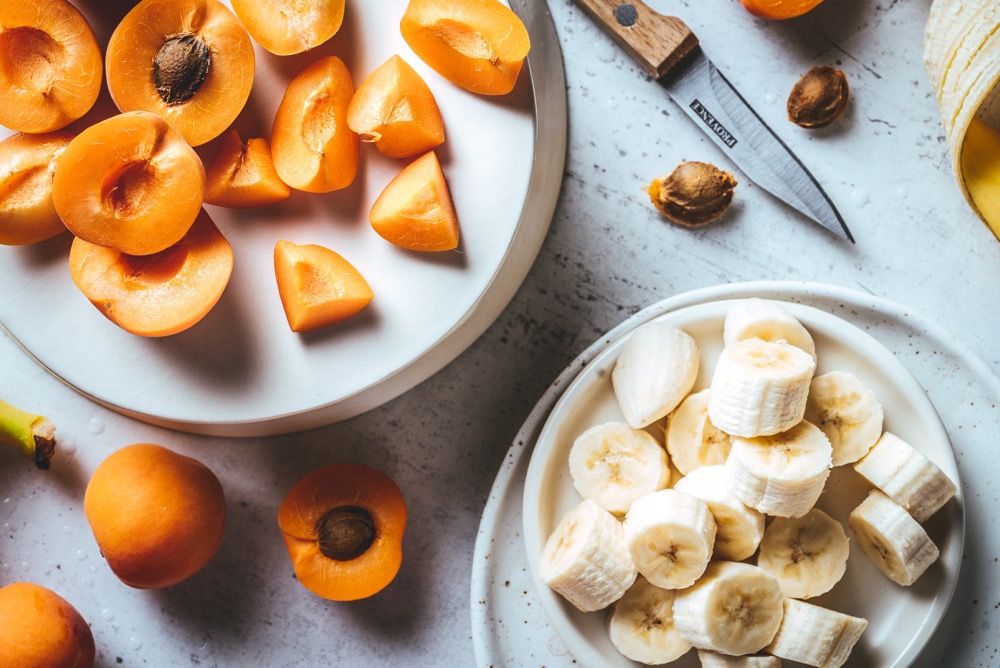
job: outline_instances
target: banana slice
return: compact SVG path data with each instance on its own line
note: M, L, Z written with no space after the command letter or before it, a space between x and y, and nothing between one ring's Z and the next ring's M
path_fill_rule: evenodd
M816 366L815 360L806 352L784 341L768 342L761 339L747 339L727 346L720 355L711 384L708 408L710 418L715 427L732 436L752 437L770 435L788 430L803 420L810 385Z
M773 302L752 298L738 302L730 308L724 323L724 341L727 346L743 340L757 338L767 341L784 341L806 352L815 359L816 355L815 344L811 336L804 326L785 309Z
M676 408L692 388L698 375L700 356L697 344L691 336L674 326L660 322L654 322L638 328L625 344L612 374L613 387L622 413L627 423L636 428L643 428L664 417Z
M707 505L695 497L669 489L651 493L635 501L627 514L624 524L626 543L638 572L652 584L665 589L678 589L690 586L702 575L711 557L716 533L716 524Z
M682 474L687 474L699 467L725 463L731 446L731 437L715 427L708 416L708 405L710 390L706 389L688 396L669 417L666 439L667 449L673 463Z
M833 448L833 467L855 462L865 456L882 434L884 413L874 393L855 376L847 372L835 371L813 378L806 408L805 419L817 425L828 437Z
M925 522L956 494L956 486L938 467L907 443L888 431L882 436L869 453L854 466L855 470L906 510L919 522Z
M590 428L575 440L569 456L569 466L574 485L582 497L592 500L609 512L623 516L635 500L648 493L662 489L669 484L670 474L667 455L662 446L647 432L635 429L623 423L610 423Z
M898 504L880 491L873 490L865 500L851 512L848 522L856 535L861 549L872 562L890 579L903 586L910 586L939 558L939 551L920 524Z
M625 543L622 524L591 500L585 500L563 518L547 541L540 560L540 577L542 581L582 611L589 612L603 609L620 598L635 581L637 573Z
M717 529L712 558L736 561L741 561L755 554L765 532L763 514L743 504L730 490L729 472L723 464L697 468L675 484L674 489L700 499L707 504L717 524Z
M775 518L767 525L756 564L775 578L787 598L808 599L828 592L841 580L845 572L849 553L849 540L841 524L818 508L814 508L800 518Z
M783 599L779 585L772 577L757 567L741 563L720 561L711 563L700 580L693 586L677 593L673 609L675 626L682 637L695 647L731 655L751 654L759 651L771 642L781 622L783 611L782 603Z
M786 599L784 605L784 617L778 632L766 651L781 658L820 668L840 668L848 659L853 649L869 624L866 619L851 616L793 599Z
M768 515L783 517L800 517L812 509L823 490L830 471L832 456L832 448L825 434L810 422L802 422L788 431L772 436L749 439L735 438L726 466L729 471L733 493L746 505Z
M609 621L610 639L619 652L631 660L650 665L658 665L675 661L691 649L691 645L682 639L674 627L672 610L676 591L658 588L640 577L615 605Z
M703 650L698 650L698 655L702 668L780 668L781 662L778 657L762 655L748 656L729 656Z

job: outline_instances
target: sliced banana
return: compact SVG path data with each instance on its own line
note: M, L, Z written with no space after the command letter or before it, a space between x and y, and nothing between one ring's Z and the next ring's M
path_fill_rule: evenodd
M786 599L784 605L784 618L776 635L766 651L781 658L819 668L840 668L848 659L853 649L868 625L868 620L852 616L793 599Z
M770 643L778 629L783 615L782 596L778 583L760 568L742 563L720 561L711 563L700 580L693 586L677 593L673 609L675 626L682 637L695 647L731 655L751 654L759 651Z
M609 621L610 639L619 652L631 660L650 665L658 665L675 661L691 649L691 645L681 638L674 626L672 609L676 591L658 588L640 577L635 583L615 605Z
M761 655L747 656L729 656L703 650L698 650L698 657L702 668L780 668L781 664L780 659L774 656Z
M592 500L608 511L623 516L635 500L643 495L666 487L671 482L667 455L663 447L647 432L635 429L624 423L609 423L592 427L577 438L570 451L569 466L573 484L582 497Z
M675 484L674 489L701 499L707 504L717 524L717 530L713 552L713 558L735 561L741 561L755 554L765 532L764 523L764 515L742 503L730 490L729 472L724 465L701 466L694 470Z
M757 338L767 341L784 341L806 352L815 359L816 355L815 344L811 336L804 326L785 309L776 303L756 298L739 301L730 308L724 323L724 341L727 346L743 340Z
M667 323L653 322L638 328L624 345L612 374L612 382L620 409L627 423L636 428L643 428L664 417L677 407L692 388L698 375L700 356L698 345L692 337L685 332Z
M816 366L815 360L806 352L783 341L768 342L761 339L746 339L725 347L719 358L711 384L707 411L714 426L733 436L751 437L771 435L788 430L800 422L804 416L810 385Z
M708 405L710 390L706 389L688 396L670 416L667 430L666 443L672 462L682 473L687 474L699 467L724 463L731 447L731 437L713 425L708 415Z
M716 533L716 523L707 505L695 497L669 489L651 493L635 501L627 514L624 524L626 542L636 568L650 583L665 589L678 589L690 586L702 575L711 557Z
M746 505L768 515L783 517L798 517L804 515L814 506L822 491L829 474L832 460L832 448L825 434L810 422L801 422L790 430L776 435L751 439L735 438L726 466L729 471L733 493Z
M874 489L865 500L851 512L848 521L856 536L863 552L885 575L898 584L905 586L911 586L939 557L938 549L920 524L902 507L880 491Z
M867 455L854 466L855 470L904 508L919 522L925 522L956 494L956 486L937 466L899 437L887 432L879 440Z
M635 581L637 573L625 543L623 528L619 521L592 501L585 500L563 518L547 541L540 560L540 577L542 581L582 611L587 612L603 609L620 598Z
M855 462L866 455L882 434L884 415L883 410L874 393L855 376L847 372L835 371L813 378L806 409L805 418L819 427L828 437L833 448L833 467Z
M756 564L775 578L787 598L808 599L830 591L844 576L849 555L849 540L843 527L840 523L818 508L814 508L804 516L797 518L775 518L767 525Z

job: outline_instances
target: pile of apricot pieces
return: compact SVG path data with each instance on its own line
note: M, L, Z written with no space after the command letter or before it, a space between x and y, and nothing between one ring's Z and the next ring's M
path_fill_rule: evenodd
M370 211L370 226L385 240L407 251L444 252L458 249L461 232L445 176L434 151L445 142L445 127L433 93L422 77L398 54L370 73L356 90L347 64L333 55L315 60L291 80L278 107L269 137L242 138L232 127L252 94L255 65L254 42L276 55L302 54L336 36L344 20L345 0L232 0L233 12L217 0L140 0L121 21L107 43L105 58L87 19L67 0L0 3L0 123L20 133L0 142L0 245L36 244L68 230L74 235L68 268L76 287L111 321L136 336L163 337L185 331L203 319L222 297L233 271L233 249L202 206L245 208L274 206L297 192L326 193L350 187L356 180L364 142L391 158L411 161L387 184ZM499 0L410 0L401 18L400 31L415 55L451 83L481 95L505 95L513 90L531 45L527 31L516 15ZM375 298L369 285L352 263L331 249L278 240L274 253L277 288L291 330L301 332L329 326L356 315ZM63 129L88 114L98 97L105 69L109 94L121 113L72 132ZM205 163L193 148L210 143Z

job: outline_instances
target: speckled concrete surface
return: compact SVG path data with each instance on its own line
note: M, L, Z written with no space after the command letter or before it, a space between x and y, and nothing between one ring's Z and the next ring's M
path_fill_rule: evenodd
M997 305L1000 300L1000 244L973 218L952 183L934 101L920 64L921 36L928 0L831 0L805 20L773 25L751 19L734 0L650 3L684 17L701 37L708 53L814 170L840 206L860 243L852 249L797 218L743 179L734 211L719 225L694 233L664 224L644 202L641 186L682 159L722 160L715 148L576 8L564 0L551 0L567 62L571 115L569 164L561 205L535 269L507 311L476 345L436 377L383 408L347 423L296 436L241 443L179 436L113 416L74 395L36 368L7 339L0 339L0 394L54 416L76 450L52 475L35 474L8 452L0 453L0 582L30 579L60 590L91 620L100 650L100 665L312 666L317 665L472 665L468 597L473 541L490 485L512 437L536 400L565 364L594 339L643 305L691 288L729 281L774 278L818 280L864 289L934 315L991 365L1000 370ZM222 551L210 567L192 581L164 593L136 592L119 585L103 564L79 509L86 478L103 457L123 444L154 439L203 459L219 474L228 493L229 521ZM313 599L293 581L273 519L282 495L302 473L335 460L375 464L397 479L408 499L412 516L400 578L380 597L347 607ZM814 63L842 62L857 93L848 118L828 131L810 135L784 122L783 98L800 73Z

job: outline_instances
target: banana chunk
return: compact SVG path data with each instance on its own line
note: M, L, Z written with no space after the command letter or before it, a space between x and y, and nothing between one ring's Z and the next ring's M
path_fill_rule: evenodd
M589 612L603 609L620 598L635 581L637 573L626 546L621 523L591 500L585 500L563 518L547 541L540 559L540 577L542 581L582 611Z
M575 440L569 456L569 467L574 486L584 499L591 499L606 510L617 515L624 515L635 500L645 494L665 488L671 482L667 455L662 446L647 432L635 429L624 423L609 423L590 428Z
M624 345L612 374L613 387L620 409L627 423L635 428L643 428L664 417L674 410L691 390L697 378L700 362L700 353L696 341L685 332L667 323L653 322L638 328Z
M743 340L756 338L771 342L784 341L806 352L815 359L816 355L815 343L805 327L785 309L776 303L756 298L739 301L731 307L724 322L724 341L727 346Z
M46 417L24 411L0 399L0 444L7 445L33 461L38 468L44 470L49 469L56 449L56 426Z
M675 467L683 474L687 474L699 467L725 463L731 447L731 437L714 426L708 415L708 405L710 390L706 389L688 396L669 417L666 441L667 450Z
M833 448L833 467L855 462L865 456L880 438L883 428L884 412L874 393L855 376L847 372L835 371L813 378L807 404L805 419L817 425L828 437Z
M747 656L729 656L699 649L697 653L702 668L781 668L781 660L774 656L761 655Z
M755 654L769 644L774 637L781 623L783 612L783 597L778 583L760 568L742 563L720 561L711 563L700 580L693 586L677 593L673 609L675 625L682 638L695 647L730 655Z
M735 438L726 466L729 471L733 493L746 505L768 515L783 517L800 517L812 509L822 492L831 468L832 448L825 434L809 422L802 422L793 428L778 435L749 439Z
M855 470L906 510L919 522L925 522L956 494L956 486L936 465L899 437L887 432L879 440L867 455L854 466Z
M713 425L727 434L749 438L771 435L786 431L803 420L811 381L815 372L816 362L808 353L784 341L769 342L756 338L739 341L724 348L719 358L711 384L708 405L708 413Z
M703 573L711 558L716 534L716 523L707 505L702 501L690 495L668 489L651 493L635 501L629 511L624 522L625 539L637 571L652 584L665 589L678 589L691 586Z
M724 465L702 466L691 472L675 484L673 489L690 495L700 499L707 504L716 522L717 529L712 558L734 561L743 561L755 553L765 533L765 524L764 515L756 510L748 507L731 491L729 473Z
M868 625L867 619L855 617L793 599L786 599L784 603L784 618L776 635L766 651L781 658L819 668L839 668L847 661L853 649Z
M675 661L691 649L691 645L681 638L673 623L673 606L676 591L658 588L641 577L615 605L609 621L609 632L611 641L621 654L634 661L649 665L659 665Z
M840 523L818 508L814 508L800 518L774 518L766 528L756 564L774 577L786 597L797 599L808 599L830 591L844 576L849 555L849 540L843 527Z
M873 490L865 500L851 512L848 522L856 535L862 551L888 578L903 586L911 586L939 558L939 551L920 524L902 507L880 491Z

